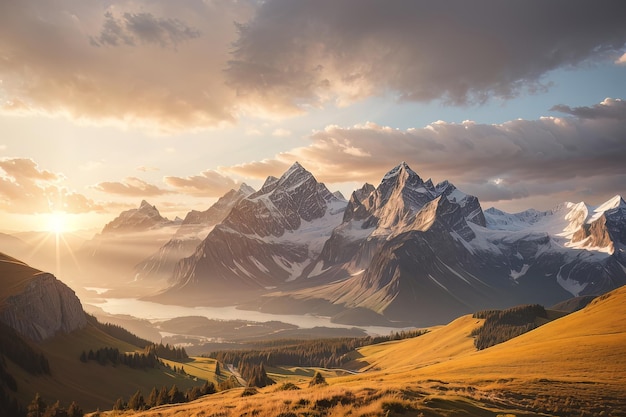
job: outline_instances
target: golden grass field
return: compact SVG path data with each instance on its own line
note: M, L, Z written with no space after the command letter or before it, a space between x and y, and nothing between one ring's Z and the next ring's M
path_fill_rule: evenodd
M351 366L360 372L347 376L332 376L338 372L327 374L328 385L309 388L305 378L310 371L271 369L272 373L284 374L282 381L288 381L292 375L300 390L282 391L279 384L260 389L256 395L242 397L243 388L234 389L203 397L191 403L166 406L141 412L99 413L108 416L175 417L280 416L387 416L404 415L421 416L588 416L597 415L626 416L626 286L596 300L582 310L554 321L502 344L480 351L475 350L470 332L481 320L465 316L417 338L365 347L357 352Z

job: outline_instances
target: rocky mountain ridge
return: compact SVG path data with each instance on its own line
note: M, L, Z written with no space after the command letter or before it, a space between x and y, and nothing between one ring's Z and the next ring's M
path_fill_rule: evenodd
M334 195L297 162L279 178L269 176L260 190L239 200L189 256L178 261L172 276L173 285L162 295L171 302L198 304L233 303L268 312L316 313L333 316L342 311L342 320L366 309L387 320L424 325L438 324L461 314L488 308L502 308L525 303L554 304L573 296L601 294L626 283L624 253L626 230L625 203L619 195L596 208L580 203L566 203L544 212L533 210L512 214L493 208L483 211L478 198L464 193L448 181L437 183L423 179L404 162L388 171L377 187L367 184L353 193L347 202Z
M123 211L120 215L110 222L105 225L101 234L126 233L146 231L152 229L180 224L180 220L171 221L165 217L161 216L156 206L149 204L145 199L140 204L139 208Z
M180 261L174 273L174 286L167 293L191 294L206 291L224 294L237 294L242 291L264 289L297 279L314 258L318 255L324 241L339 222L346 204L334 195L299 164L297 162L279 178L269 177L259 191L248 196L235 204L223 222L214 228L191 256Z

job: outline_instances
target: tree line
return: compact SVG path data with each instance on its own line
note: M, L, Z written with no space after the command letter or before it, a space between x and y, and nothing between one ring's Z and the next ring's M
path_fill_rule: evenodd
M86 314L87 320L97 328L107 334L117 339L133 345L143 349L152 344L152 342L148 340L139 337L120 326L114 324L108 323L102 323L98 321L96 317L88 314Z
M212 352L209 356L223 363L231 363L241 371L241 364L275 366L296 366L311 367L334 368L341 367L352 359L347 354L360 347L395 340L399 340L423 335L427 331L417 329L415 330L396 332L386 336L358 338L337 338L314 340L282 340L259 343L257 349L226 350Z
M513 307L505 310L486 310L475 313L472 317L485 320L482 326L473 330L471 336L475 336L474 344L479 351L506 341L532 330L537 327L536 318L547 318L547 313L544 307L537 304Z
M216 392L215 385L211 382L207 381L201 386L196 386L184 392L180 391L175 384L170 388L163 386L158 390L155 386L146 399L140 389L137 391L127 400L122 397L118 398L113 406L113 410L119 411L128 410L135 410L133 411L145 410L162 405L188 402L193 401L202 396L212 394Z
M67 408L61 406L59 400L48 406L38 393L37 393L34 398L28 406L25 414L14 415L15 417L19 416L32 417L83 417L84 413L80 406L76 402L72 402Z
M189 358L187 353L183 347L170 346L169 344L164 345L161 343L157 344L152 344L148 345L145 349L145 354L153 354L160 358L166 359L174 361L181 361Z
M117 365L125 365L135 369L157 368L159 364L159 360L154 353L124 353L119 351L119 349L110 347L104 347L95 351L91 349L87 352L83 350L80 356L81 362L85 363L89 361L95 361L104 366L108 364Z
M160 358L177 361L187 359L188 356L184 348L178 348L173 346L158 344L150 344L144 348L143 354L138 352L130 353L120 352L118 348L106 347L95 350L91 349L88 352L83 350L80 355L81 362L95 361L104 366L108 364L117 365L125 365L135 369L157 368L159 364L164 365Z
M33 375L50 375L51 372L48 360L41 351L29 343L15 330L11 327L5 324L0 322L0 353L29 373Z

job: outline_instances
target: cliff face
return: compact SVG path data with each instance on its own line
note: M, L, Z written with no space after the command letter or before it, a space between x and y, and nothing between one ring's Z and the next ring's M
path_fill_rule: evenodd
M27 338L37 342L45 340L53 336L58 332L70 332L82 328L87 324L86 317L79 299L72 290L49 273L41 273L34 276L22 292L8 297L1 308L0 315L0 320L15 329Z

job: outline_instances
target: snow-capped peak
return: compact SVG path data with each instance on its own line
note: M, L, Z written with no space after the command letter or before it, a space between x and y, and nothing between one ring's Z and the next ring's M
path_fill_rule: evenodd
M248 196L256 192L254 189L245 183L241 183L241 184L238 190L240 192L245 196Z
M626 207L626 203L623 198L619 195L615 195L615 196L598 206L593 210L593 214L587 219L586 223L592 223L603 215L606 211L622 207Z
M393 178L405 173L409 176L414 176L418 178L421 183L421 178L409 167L407 163L403 161L398 165L384 175L382 182Z

